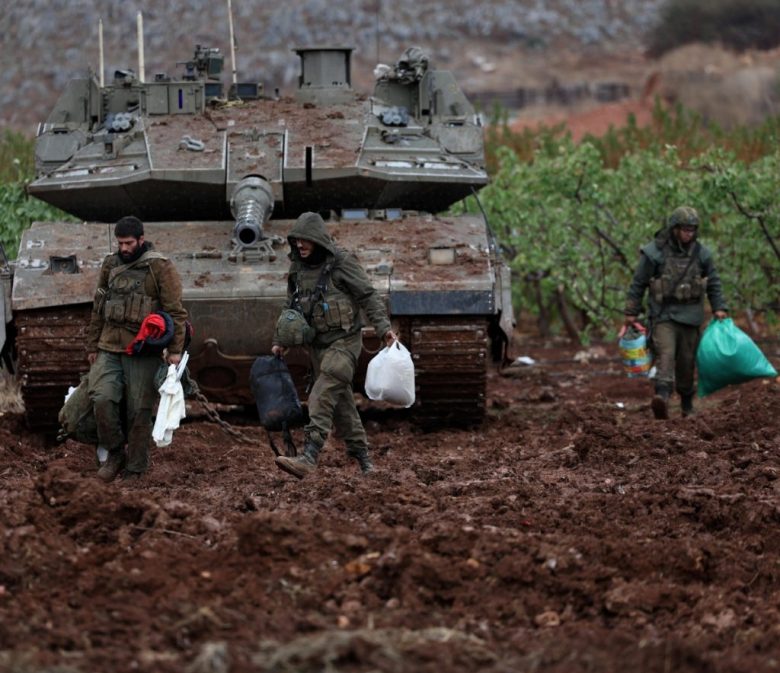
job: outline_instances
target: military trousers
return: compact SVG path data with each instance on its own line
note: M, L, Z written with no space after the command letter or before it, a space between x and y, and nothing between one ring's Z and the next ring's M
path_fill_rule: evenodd
M358 333L338 340L326 347L309 347L314 375L314 381L308 400L309 422L305 427L305 433L308 439L321 448L334 426L346 445L348 453L353 454L367 448L367 437L354 401L353 381L362 346L362 334Z
M689 325L669 320L653 325L652 343L655 360L657 382L668 384L670 389L674 388L682 396L694 395L695 389L695 359L701 332L700 326Z
M154 384L155 375L162 362L159 356L135 356L98 350L97 358L89 373L89 395L93 404L99 444L110 451L121 449L127 440L127 460L126 467L128 471L142 473L149 468L149 451L152 428L152 412L158 394ZM126 439L122 419L122 403L125 407Z

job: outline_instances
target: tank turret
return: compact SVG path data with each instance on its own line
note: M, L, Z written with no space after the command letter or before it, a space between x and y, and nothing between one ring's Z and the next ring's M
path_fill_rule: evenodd
M28 186L29 193L83 220L79 223L36 223L23 237L10 291L24 395L30 422L50 422L61 402L61 392L87 368L82 338L102 257L113 251L112 222L131 214L146 222L146 237L175 261L184 282L184 300L196 329L190 352L190 371L208 397L218 403L251 404L247 375L254 357L270 350L271 330L286 294L286 234L300 212L321 212L338 243L355 251L386 300L397 332L409 346L417 365L418 414L435 421L479 422L484 412L485 372L490 352L499 355L512 329L509 274L483 218L440 214L487 183L481 122L450 71L435 69L431 58L420 48L408 48L393 66L377 66L374 90L369 95L352 90L351 47L296 47L300 62L298 85L292 96L267 96L259 82L234 82L226 91L220 79L224 61L218 49L198 45L178 76L157 73L150 82L130 70L118 70L105 87L94 76L72 79L39 130L36 145L37 178ZM306 366L303 353L291 355L290 366L300 381ZM57 355L45 364L54 337Z

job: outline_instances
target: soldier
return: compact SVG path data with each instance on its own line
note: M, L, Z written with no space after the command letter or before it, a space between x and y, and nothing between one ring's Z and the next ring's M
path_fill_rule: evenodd
M308 399L309 421L305 428L305 441L302 455L292 458L281 456L275 459L279 468L300 479L315 469L321 450L334 424L344 440L348 455L356 460L364 474L372 472L374 468L368 450L366 434L354 402L352 382L362 347L362 326L360 315L362 309L382 341L390 346L396 339L384 306L365 272L353 255L339 248L326 231L323 219L317 213L307 212L300 216L289 235L291 265L288 275L288 307L298 309L305 319L295 320L295 312L284 311L274 334L272 352L278 356L284 355L288 346L307 341L314 374L314 382Z
M114 231L119 251L107 256L102 265L94 301L88 337L89 393L94 408L99 444L108 450L108 458L97 474L102 481L110 482L122 471L122 479L137 479L148 469L152 411L157 393L154 383L155 375L162 362L159 355L128 354L128 348L133 342L145 317L155 311L165 311L173 319L174 333L168 348L168 364L179 364L184 342L187 313L182 304L182 287L180 278L172 262L154 250L152 243L144 240L144 225L137 217L127 216L117 221ZM126 409L127 449L125 454L121 407L124 398Z
M727 309L722 293L720 280L715 268L710 251L697 240L699 217L695 208L683 206L674 210L668 220L667 226L657 232L655 239L641 249L641 258L628 291L624 322L629 325L635 322L641 310L645 290L649 288L649 314L651 343L655 358L655 392L651 405L655 418L662 419L669 418L668 401L675 387L680 396L682 416L693 414L695 358L704 316L704 295L708 298L714 317L719 320L727 318Z

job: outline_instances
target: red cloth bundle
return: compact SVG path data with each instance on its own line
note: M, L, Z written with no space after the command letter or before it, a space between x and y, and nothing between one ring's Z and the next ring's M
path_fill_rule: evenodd
M160 339L165 335L166 329L166 325L164 317L157 313L152 313L144 319L136 336L126 349L128 355L139 354L147 339Z

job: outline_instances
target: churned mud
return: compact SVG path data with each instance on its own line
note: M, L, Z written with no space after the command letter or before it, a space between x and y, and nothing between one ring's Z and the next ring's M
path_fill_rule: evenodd
M657 422L650 417L647 382L624 378L615 347L576 348L521 340L516 351L536 361L489 374L489 418L480 429L421 432L402 411L364 411L378 471L364 479L336 439L329 442L316 475L300 483L275 468L264 431L248 420L228 418L252 443L241 442L194 411L168 448L155 450L152 470L141 482L104 484L96 480L93 449L70 440L54 446L25 430L18 410L0 416L0 671L149 671L400 672L619 671L773 671L780 663L780 385L763 379L719 392L699 403L696 417ZM780 347L773 345L764 350L777 367Z

